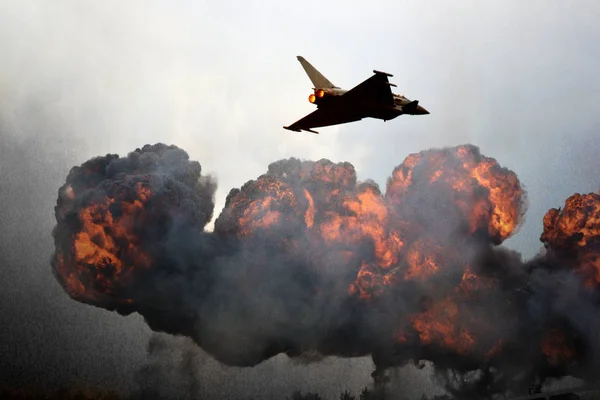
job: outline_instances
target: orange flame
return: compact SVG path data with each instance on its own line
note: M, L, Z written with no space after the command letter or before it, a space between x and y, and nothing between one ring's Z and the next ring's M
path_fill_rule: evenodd
M140 183L135 186L136 199L131 200L121 200L107 197L78 211L78 219L81 226L80 230L74 237L71 253L57 252L57 269L66 283L66 289L73 297L90 301L106 295L114 295L119 286L138 268L148 268L151 263L149 256L141 249L138 237L133 230L136 219L143 218L145 204L152 194L149 188ZM66 192L72 194L72 188L68 187ZM126 304L130 299L120 299Z
M394 205L401 206L403 197L409 193L414 182L414 168L425 160L427 169L419 174L425 174L430 184L444 183L452 187L456 199L455 204L462 212L465 218L469 222L470 234L484 229L495 244L499 244L513 234L521 219L523 211L521 198L523 194L517 177L513 172L499 166L496 160L481 155L475 146L459 146L451 150L439 151L435 153L410 154L401 165L395 169L387 185L386 198Z
M544 217L543 222L544 229L540 239L543 242L560 256L564 256L576 260L573 266L584 279L587 287L600 287L600 194L591 193L586 195L575 194L568 198L563 209L550 209Z
M271 177L262 177L253 183L253 190L249 193L242 191L228 205L226 209L237 222L239 229L237 233L240 237L249 235L258 230L265 229L283 221L285 215L289 214L289 210L295 210L297 203L295 195L289 185L278 179Z
M422 240L414 243L407 252L406 255L407 268L404 277L406 280L419 278L420 279L426 279L434 275L439 269L436 253L432 243L426 243L426 240Z
M428 310L423 313L410 318L414 328L419 334L420 339L422 343L427 344L435 343L462 354L466 354L475 342L475 338L467 328L462 327L458 324L459 314L459 310L457 304L451 299L447 298L434 302Z
M304 192L309 205L306 212L305 217L305 222L307 227L310 228L313 226L314 222L315 211L314 202L313 198L308 191L309 190L304 189Z

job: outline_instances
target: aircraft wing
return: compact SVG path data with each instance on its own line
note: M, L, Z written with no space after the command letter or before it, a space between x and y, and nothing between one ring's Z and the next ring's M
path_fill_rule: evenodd
M303 130L318 134L310 128L329 126L358 121L364 117L348 110L340 109L328 109L320 108L302 118L289 126L284 126L285 129L299 132Z
M356 86L347 92L342 97L349 101L356 101L360 103L365 103L385 105L394 105L394 100L393 95L391 90L391 86L397 86L389 82L388 77L394 76L384 72L374 70L374 75Z

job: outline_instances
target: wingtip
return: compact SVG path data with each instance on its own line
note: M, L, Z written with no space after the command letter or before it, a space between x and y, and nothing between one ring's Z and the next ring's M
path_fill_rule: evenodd
M377 70L373 70L374 75L375 74L378 74L383 75L389 77L393 77L393 75L389 73L382 71Z
M316 134L319 134L319 132L312 130L308 128L292 128L288 126L283 126L284 129L296 132L302 132L303 130L306 131Z

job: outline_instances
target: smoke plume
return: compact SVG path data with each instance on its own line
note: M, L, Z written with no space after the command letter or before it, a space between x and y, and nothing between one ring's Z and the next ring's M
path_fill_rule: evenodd
M565 210L550 210L544 219L543 241L548 251L528 262L500 244L517 231L526 212L527 198L516 174L469 145L423 151L409 156L393 170L384 193L373 181L358 182L353 165L345 163L302 161L292 158L271 163L266 173L231 191L211 233L204 229L213 216L215 179L202 175L201 165L176 146L145 145L122 158L116 155L95 158L73 168L58 193L52 267L57 280L72 299L122 313L140 312L153 330L188 336L218 361L229 365L252 366L278 354L315 359L325 356L353 357L370 355L375 363L374 379L381 382L388 368L424 360L431 361L451 393L464 396L523 391L534 382L561 376L591 377L600 356L598 290L600 284L599 225L600 196L593 194L568 198Z

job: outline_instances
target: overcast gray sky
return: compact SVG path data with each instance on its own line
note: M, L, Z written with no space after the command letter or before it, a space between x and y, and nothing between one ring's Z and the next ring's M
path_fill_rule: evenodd
M8 287L24 301L2 302L2 317L22 321L25 315L43 322L15 322L17 328L0 327L2 368L9 368L17 350L17 338L28 337L25 354L44 353L43 328L65 317L70 323L54 329L66 338L56 345L107 349L99 368L111 369L125 353L133 366L124 368L129 375L143 359L149 331L138 317L123 318L67 299L52 279L48 258L52 249L50 238L56 194L70 167L97 155L128 152L149 143L162 142L179 145L218 179L216 215L221 211L227 192L264 172L270 162L289 157L352 162L361 179L372 178L383 187L391 171L410 153L436 147L472 143L518 174L529 194L529 211L521 232L506 242L529 258L539 250L543 214L551 207L558 207L574 192L597 191L600 186L600 78L600 4L596 0L412 1L403 0L358 2L309 0L295 3L270 0L241 2L109 0L0 0L0 165L3 218L2 268L8 271L1 288ZM392 121L366 120L353 124L319 129L320 135L291 132L281 129L314 109L306 100L312 85L295 57L301 54L334 83L347 89L369 77L373 68L389 72L400 93L417 100L432 113L426 116L403 116ZM56 362L60 348L38 362L21 361L23 371L35 364L40 371ZM346 367L369 382L370 363L357 361ZM35 249L19 249L14 234L37 241ZM343 383L347 372L335 371L325 381ZM84 339L64 332L80 329L91 334ZM52 310L53 319L34 309L37 305ZM72 361L78 371L91 363Z

